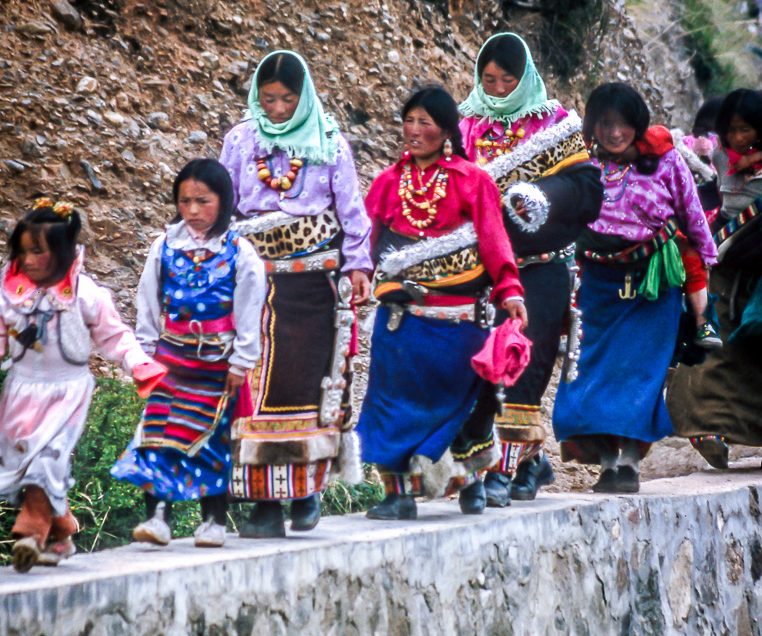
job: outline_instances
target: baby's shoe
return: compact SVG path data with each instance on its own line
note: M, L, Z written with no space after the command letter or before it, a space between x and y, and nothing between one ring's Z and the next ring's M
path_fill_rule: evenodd
M212 517L200 524L194 533L194 545L197 547L223 547L225 540L225 526L216 523Z
M48 566L57 566L59 562L72 556L76 553L76 547L71 537L68 537L62 540L49 542L45 548L40 554L37 561L37 565Z
M159 502L153 517L146 521L141 523L133 529L133 537L135 541L142 542L146 542L164 546L168 545L171 539L171 530L165 519L165 514L166 506L164 502Z
M710 321L705 321L698 329L693 342L700 347L709 350L718 349L722 347L723 343L716 329Z
M38 561L40 554L40 549L37 540L33 537L28 536L20 539L15 542L12 549L12 561L14 569L20 573L28 572Z

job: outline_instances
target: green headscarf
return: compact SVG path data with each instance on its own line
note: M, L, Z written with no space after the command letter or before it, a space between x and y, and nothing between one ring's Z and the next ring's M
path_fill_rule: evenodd
M515 33L500 33L489 38L481 48L474 71L474 87L467 99L459 107L460 112L467 117L477 116L499 121L505 124L510 124L519 119L531 114L553 113L558 105L557 100L548 100L545 85L535 66L529 49L525 41ZM493 40L505 37L513 37L523 46L525 54L525 64L523 73L515 90L506 97L501 98L488 95L484 90L478 68L478 61L487 45Z
M253 123L257 129L262 147L265 152L270 153L274 147L278 147L292 157L298 157L314 163L333 164L336 160L338 125L333 116L324 112L306 63L301 56L292 51L279 50L270 53L260 62L253 76L248 99L248 104ZM298 105L291 119L282 123L273 123L267 116L259 101L259 92L257 83L259 70L267 59L278 54L289 54L299 61L303 69L304 79Z

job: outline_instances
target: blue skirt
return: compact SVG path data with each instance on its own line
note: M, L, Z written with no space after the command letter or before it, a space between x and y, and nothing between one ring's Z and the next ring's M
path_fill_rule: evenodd
M639 295L629 300L621 299L618 292L624 287L625 271L586 261L583 271L577 306L582 310L582 338L577 380L559 385L553 415L553 426L556 438L562 442L579 436L608 435L650 443L672 434L672 424L664 402L663 392L667 371L675 348L681 308L681 292L679 288L663 290L656 301L649 301ZM633 276L634 287L640 284L641 277Z
M368 387L357 427L362 443L363 461L375 463L394 473L409 471L409 461L415 455L423 455L437 462L453 441L474 407L482 382L470 366L471 358L481 349L488 335L487 331L470 322L456 323L404 314L398 329L390 332L387 327L390 311L382 305L377 311L371 343L371 356Z

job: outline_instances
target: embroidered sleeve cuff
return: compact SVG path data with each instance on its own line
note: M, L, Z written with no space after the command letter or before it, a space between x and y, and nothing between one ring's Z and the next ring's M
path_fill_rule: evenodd
M522 232L531 233L537 232L547 220L549 213L550 205L544 192L536 185L524 182L519 182L507 189L504 196L504 206L507 214L511 220ZM513 199L520 199L523 205L524 211L522 215L518 214L513 204Z

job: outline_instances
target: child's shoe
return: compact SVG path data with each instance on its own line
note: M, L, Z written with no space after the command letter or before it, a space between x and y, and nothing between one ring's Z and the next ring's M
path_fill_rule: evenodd
M59 562L72 556L76 553L76 547L71 537L59 541L49 542L44 550L40 554L36 564L43 566L57 566Z
M708 321L702 324L698 329L693 342L700 347L709 350L718 349L722 347L723 343L714 326Z
M146 542L164 546L168 545L171 539L171 531L169 526L165 520L165 513L166 507L165 502L159 502L153 517L147 521L141 523L133 529L133 537L135 541L142 542Z
M37 541L34 537L23 537L15 542L12 549L12 561L14 569L20 573L28 572L38 561L40 554L40 550Z
M225 540L225 526L217 524L211 516L208 520L201 523L194 533L194 545L197 547L223 547Z

